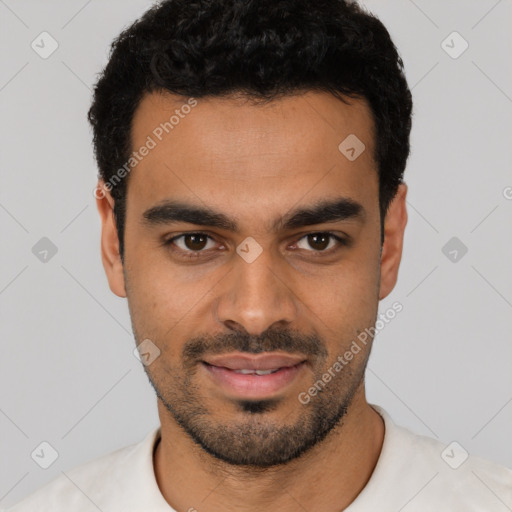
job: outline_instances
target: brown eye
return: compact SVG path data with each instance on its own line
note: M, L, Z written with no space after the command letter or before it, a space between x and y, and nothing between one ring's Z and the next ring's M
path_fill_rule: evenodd
M210 249L214 247L215 243L211 237L204 233L186 233L172 238L164 244L172 247L175 246L179 249L172 248L175 250L185 253L199 253L204 252L205 249Z
M184 243L187 248L194 251L199 251L203 249L206 245L208 237L203 234L192 234L188 235L184 235Z
M313 234L308 236L308 242L310 246L316 250L320 250L321 251L325 250L328 246L331 238L329 235L323 234Z
M304 249L310 252L330 252L329 249L331 249L337 245L346 245L346 241L344 239L337 236L331 233L321 232L316 233L311 233L301 238L297 244L300 249ZM301 242L305 239L305 243Z

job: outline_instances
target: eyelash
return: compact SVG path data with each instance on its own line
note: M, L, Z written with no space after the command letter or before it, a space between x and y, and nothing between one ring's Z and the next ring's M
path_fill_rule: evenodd
M170 248L174 253L181 253L180 257L192 259L198 258L202 254L207 252L207 250L194 251L190 250L185 251L181 249L177 249L173 247L175 240L186 237L186 236L199 235L205 236L212 240L215 240L211 236L203 232L188 232L177 235L163 242L163 245ZM345 246L349 246L349 240L341 237L331 232L317 231L319 232L314 232L308 233L299 238L296 243L305 238L311 235L326 235L338 242L338 247L333 247L326 250L315 250L307 251L314 254L318 254L319 256L333 253Z

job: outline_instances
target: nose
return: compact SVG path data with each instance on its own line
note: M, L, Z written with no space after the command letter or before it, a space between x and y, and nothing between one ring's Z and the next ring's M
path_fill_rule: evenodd
M219 297L216 302L216 319L232 330L244 330L255 336L259 335L269 328L285 328L296 319L298 308L297 299L292 290L292 284L284 265L278 265L272 262L272 256L269 250L263 250L256 260L249 263L236 254L233 271L228 273Z

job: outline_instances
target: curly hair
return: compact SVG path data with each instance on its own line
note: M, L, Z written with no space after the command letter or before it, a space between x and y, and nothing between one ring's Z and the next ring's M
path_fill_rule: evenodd
M342 101L352 98L365 98L370 106L375 126L375 155L379 176L379 203L381 223L402 179L410 149L409 141L413 100L403 72L403 63L385 27L377 18L349 0L166 0L156 4L117 37L112 43L108 62L95 86L93 101L87 117L93 128L93 144L100 177L107 182L128 159L131 152L131 126L134 114L144 94L163 91L186 97L226 96L241 93L256 101L268 102L283 96L310 90L330 92ZM127 178L111 190L122 259Z

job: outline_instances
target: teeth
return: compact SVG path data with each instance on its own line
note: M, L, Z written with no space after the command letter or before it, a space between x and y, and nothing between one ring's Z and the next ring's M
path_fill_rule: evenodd
M277 369L272 369L268 370L256 370L256 374L259 375L267 375L275 372L279 370Z
M276 372L280 369L278 368L276 369L262 370L242 369L233 371L236 373L247 375L251 374L262 375L268 375Z

